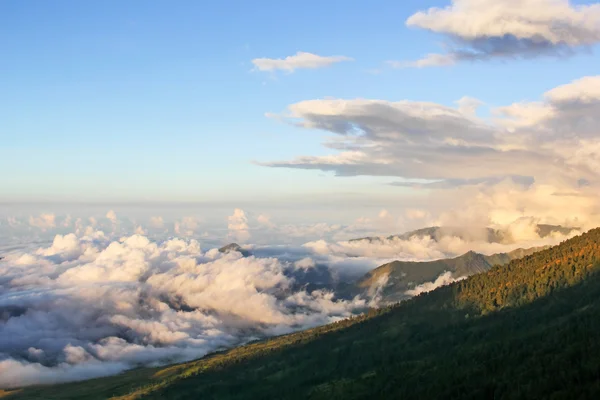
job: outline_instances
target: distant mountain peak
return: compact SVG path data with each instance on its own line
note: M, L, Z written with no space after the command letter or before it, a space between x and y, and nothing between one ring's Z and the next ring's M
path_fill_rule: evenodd
M471 250L457 257L428 261L393 261L376 268L354 283L350 296L360 293L368 295L369 291L372 291L374 286L383 286L379 292L385 302L395 302L409 297L406 292L414 286L434 281L443 273L450 272L455 278L468 276L488 271L495 265L505 265L512 261L545 249L547 247L536 247L528 249L518 249L508 253L499 253L488 256Z
M224 246L218 249L219 252L224 253L238 252L242 254L244 257L248 257L252 254L248 251L243 249L239 244L235 243L231 243L229 244Z

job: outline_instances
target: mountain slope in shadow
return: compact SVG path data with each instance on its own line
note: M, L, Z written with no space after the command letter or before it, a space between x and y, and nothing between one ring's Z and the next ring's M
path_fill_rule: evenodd
M547 247L537 247L528 249L519 249L506 253L500 253L487 256L471 251L455 258L443 259L426 262L396 261L385 264L371 271L352 285L348 285L340 292L340 296L348 298L360 294L370 298L377 297L385 303L396 302L412 297L411 289L428 282L434 282L446 273L450 281L467 277L479 273L486 272L495 265L505 265L512 261L545 249Z

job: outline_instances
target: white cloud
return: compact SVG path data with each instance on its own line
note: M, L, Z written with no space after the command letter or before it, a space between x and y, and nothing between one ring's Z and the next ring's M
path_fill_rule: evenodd
M174 226L174 230L176 234L184 236L190 236L194 234L197 229L199 225L198 219L194 217L189 216L183 218L179 221L175 221ZM154 221L157 222L163 222L161 218L160 221Z
M600 76L587 76L572 82L568 84L562 85L547 92L545 96L551 103L560 104L568 103L585 104L590 104L600 101Z
M36 217L32 216L29 217L29 225L43 230L50 229L56 227L56 215L49 213L44 213Z
M405 294L409 296L416 296L420 294L429 292L434 290L440 287L448 285L454 282L462 280L468 278L464 276L456 278L453 277L451 272L447 271L440 275L435 281L431 282L427 282L423 284L417 286L413 289L406 291Z
M404 101L394 102L379 100L348 100L326 99L300 102L290 106L290 117L297 126L309 129L321 129L340 136L341 140L330 141L326 146L338 150L337 154L316 157L310 156L299 157L294 160L262 164L278 167L313 169L336 172L340 176L370 175L375 176L397 176L409 179L461 179L486 178L501 171L509 175L519 175L542 169L540 164L549 160L544 153L524 154L520 151L503 151L502 146L506 140L496 128L471 115L466 115L456 109L432 103Z
M429 54L421 59L414 61L388 61L389 65L394 68L403 68L412 67L419 68L430 67L447 66L454 65L457 61L457 56L450 54Z
M535 57L541 55L568 55L583 47L600 43L600 4L582 5L573 5L567 0L452 0L451 5L444 8L435 7L417 13L408 18L406 22L407 26L421 28L445 35L449 39L445 44L447 51L442 54L430 54L421 60L405 63L396 62L395 66L412 66L419 67L449 65L465 60L484 60L495 58Z
M150 226L157 229L160 229L164 227L164 219L160 216L154 216L150 218Z
M431 216L430 215L426 210L420 209L406 209L405 214L408 219L415 220L423 220Z
M271 220L269 216L264 214L260 214L257 218L257 222L262 226L268 228L273 228L276 226L275 225Z
M477 109L484 104L481 100L467 96L464 96L456 102L459 112L465 115L471 116L475 116Z
M15 217L9 216L7 219L8 226L13 228L21 225L21 221L19 221L19 219Z
M271 257L260 258L221 253L214 249L202 253L198 241L176 239L154 242L141 235L125 237L118 241L88 238L69 234L56 236L51 246L31 252L8 253L0 271L0 306L4 320L0 327L0 387L71 381L113 374L143 364L171 363L196 358L216 349L243 343L250 338L285 333L335 321L365 307L364 300L340 301L331 293L321 291L308 292L294 288L295 278L288 274L315 268L316 264L309 259L298 259L296 264ZM237 212L236 228L244 228L243 213Z
M115 224L119 221L118 220L116 213L113 210L109 210L106 215L106 218L112 222L114 224Z
M236 208L231 216L228 217L228 224L229 234L232 239L239 241L244 242L249 239L250 236L248 223L248 219L245 213L242 209Z
M282 59L262 58L253 59L252 62L256 69L260 71L270 71L283 70L289 72L293 72L297 69L313 69L326 67L336 63L353 60L351 58L343 56L321 56L306 52L297 52L295 55L289 56Z
M477 215L480 224L508 224L523 216L538 218L544 223L583 223L588 216L586 226L600 220L598 187L600 180L600 78L592 76L583 78L547 91L539 101L518 103L490 110L494 116L491 120L478 117L475 112L482 102L467 98L460 99L456 109L433 103L402 101L325 99L305 101L291 105L284 120L300 128L324 130L333 136L325 145L333 153L326 156L303 155L291 160L260 163L265 166L331 171L340 176L389 176L403 179L390 184L430 190L432 195L424 197L421 208L428 209L430 216L426 221L433 222L437 217L430 209L456 209L464 214ZM444 199L440 198L439 190L444 190ZM514 193L511 198L501 193Z

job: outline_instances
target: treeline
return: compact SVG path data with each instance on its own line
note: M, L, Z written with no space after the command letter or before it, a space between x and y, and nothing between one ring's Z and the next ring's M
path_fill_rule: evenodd
M458 294L457 298L459 306L471 305L477 307L483 314L506 307L523 305L545 296L556 290L571 286L581 281L597 270L600 259L600 229L595 229L584 235L578 236L558 246L512 261L508 265L495 267L485 274L476 275L458 285Z

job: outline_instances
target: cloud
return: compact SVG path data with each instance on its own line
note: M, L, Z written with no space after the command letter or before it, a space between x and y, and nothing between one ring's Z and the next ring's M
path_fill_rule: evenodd
M447 271L438 276L435 281L431 282L427 282L405 292L406 295L411 296L416 296L420 294L429 292L443 286L446 286L454 282L462 280L468 278L465 276L454 278L451 272Z
M44 213L36 217L32 216L29 217L29 225L40 229L44 230L56 227L56 215L49 213Z
M63 382L113 374L136 366L170 363L193 359L215 350L240 344L252 339L294 331L336 321L363 309L367 304L359 298L348 301L336 300L333 293L321 290L307 292L295 282L296 276L319 267L308 259L297 258L297 264L272 257L242 257L238 253L224 254L214 249L203 252L197 240L170 239L156 242L138 234L117 240L97 239L69 234L56 236L52 244L30 252L15 251L5 254L0 278L0 387L17 387L23 385Z
M36 384L50 384L82 380L104 376L117 374L128 368L127 365L122 363L110 363L90 362L76 365L72 365L67 363L61 363L53 367L49 367L42 364L33 362L33 363L11 359L0 360L0 387L14 387L15 383L19 385L26 386Z
M418 12L407 19L406 26L420 28L444 35L447 39L445 53L428 55L422 59L412 62L391 62L394 67L422 67L451 65L461 61L471 61L514 58L531 58L544 55L559 56L567 56L580 49L600 43L600 4L582 5L573 5L567 0L512 0L506 1L484 0L452 0L451 5L444 8L433 7L425 11Z
M450 189L462 186L470 186L474 185L479 186L491 186L506 181L510 181L523 186L531 186L534 182L534 178L530 176L493 176L489 177L469 179L446 179L424 183L406 182L394 182L390 183L391 186L433 189Z
M13 216L9 216L5 218L9 227L14 228L19 226L22 224L20 220L17 218ZM31 221L31 216L30 219Z
M414 61L388 61L387 64L394 68L402 68L413 67L418 68L431 67L448 66L456 64L456 57L451 54L429 54L421 59Z
M109 210L106 215L106 218L112 222L114 224L115 224L119 221L118 220L116 213L113 210Z
M154 216L150 218L150 226L157 229L160 229L164 227L164 219L160 216Z
M573 104L581 106L581 105L598 103L600 100L600 76L589 76L574 81L568 84L562 85L547 92L544 96L551 102L557 104Z
M189 216L183 218L179 221L175 221L174 226L174 230L177 235L190 236L194 234L197 229L199 225L199 221L194 217ZM163 223L162 218L158 221L153 222L159 222Z
M426 210L420 209L407 209L406 211L405 209L405 214L408 219L415 220L422 220L431 216L430 215Z
M493 213L502 195L493 189L500 188L514 194L522 204L510 214L516 218L524 216L542 217L544 221L573 221L576 215L581 224L584 208L590 221L599 221L597 207L590 206L591 198L599 201L600 169L600 77L588 76L547 91L539 101L517 103L488 109L492 117L488 119L477 116L474 112L481 102L463 98L455 108L429 102L371 100L365 99L325 99L304 101L290 105L282 120L300 128L325 131L331 135L325 145L331 154L318 156L304 155L293 159L258 163L269 167L307 169L333 172L338 176L377 176L398 178L391 185L425 189L431 194L423 199L423 208L468 208L472 214L482 218L480 223L511 223L503 217L500 221L484 213L483 208ZM563 195L568 195L575 205L562 210L552 204L564 204ZM432 194L442 189L446 191L444 202ZM514 204L513 199L503 198L507 204ZM540 214L522 214L527 210ZM537 207L545 202L547 209Z
M257 218L257 222L262 226L268 228L273 228L276 226L275 225L271 220L269 216L264 214L260 214Z
M244 242L244 241L248 240L250 236L248 223L248 219L245 213L242 209L236 208L231 216L228 217L228 225L229 233L230 237L235 240Z
M307 243L303 246L308 248L317 254L325 255L330 254L341 256L387 259L394 260L394 259L411 261L422 260L430 260L444 258L445 254L431 238L416 238L409 240L389 240L385 239L377 242L361 241L351 241L329 242L322 240Z
M404 101L324 99L300 102L290 106L289 121L302 128L324 130L339 136L339 140L331 140L325 145L337 153L320 157L309 156L299 157L293 160L262 163L267 166L335 171L338 176L395 176L407 179L427 179L432 180L485 178L505 170L507 175L526 175L542 168L540 164L550 161L544 153L529 152L525 149L503 149L505 140L498 129L484 121L462 113L457 109L433 103Z
M352 61L352 58L341 56L330 56L326 57L306 52L297 52L295 55L286 57L282 59L262 58L253 59L252 62L256 69L260 71L270 71L283 70L291 73L298 69L314 69L327 67L335 63L347 61Z
M458 109L462 114L467 115L474 116L478 108L485 104L481 100L467 96L464 96L456 102Z

